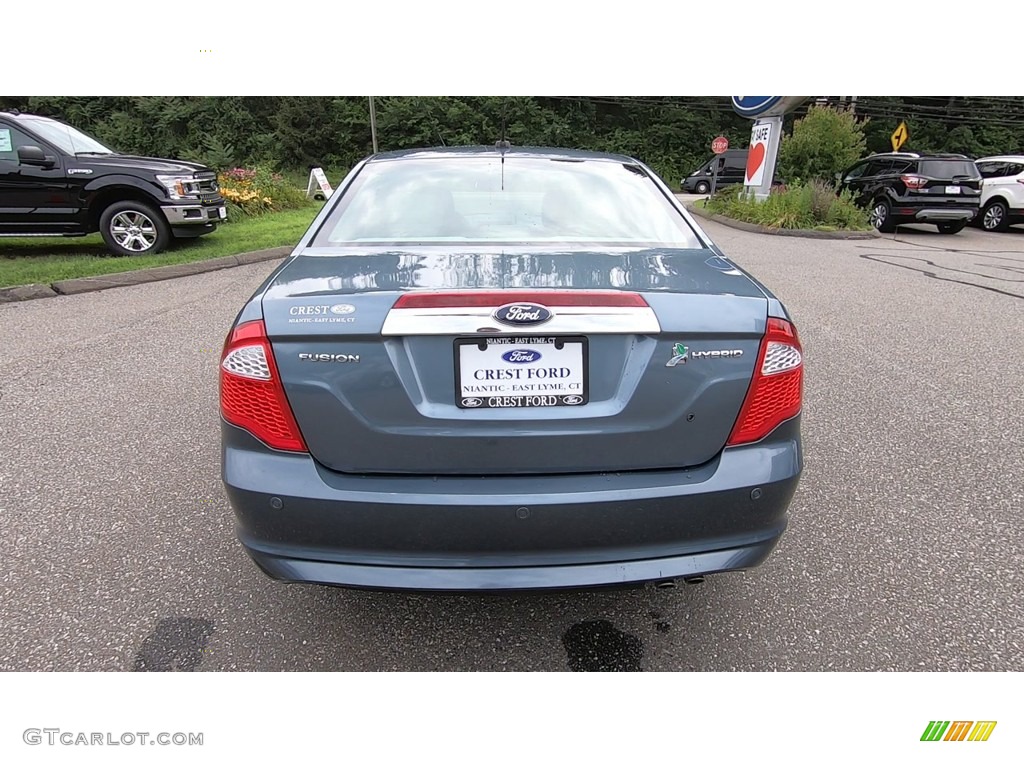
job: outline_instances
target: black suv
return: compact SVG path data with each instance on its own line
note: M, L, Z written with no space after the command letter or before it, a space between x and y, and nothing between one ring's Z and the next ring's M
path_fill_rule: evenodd
M119 154L71 126L50 118L13 112L0 112L0 236L80 236L99 231L111 252L120 255L156 253L166 248L173 237L188 238L212 232L226 217L225 202L220 194L215 172L200 164Z
M870 211L870 223L881 232L892 232L901 224L920 223L935 224L942 234L958 233L978 214L982 177L973 161L964 155L921 155L910 153L883 153L861 160L839 177L839 191L849 190L857 203Z

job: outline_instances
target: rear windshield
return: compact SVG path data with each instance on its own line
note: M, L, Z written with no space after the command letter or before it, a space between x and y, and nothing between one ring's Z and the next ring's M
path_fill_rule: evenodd
M650 178L639 167L603 160L567 161L533 157L472 157L408 158L367 163L337 203L311 244L316 248L356 244L400 244L446 242L473 242L506 244L539 243L597 243L610 245L687 248L701 247L692 229Z
M963 176L971 178L980 178L980 174L975 164L971 161L949 160L924 160L919 163L919 173L924 176L934 178L952 178L956 176Z

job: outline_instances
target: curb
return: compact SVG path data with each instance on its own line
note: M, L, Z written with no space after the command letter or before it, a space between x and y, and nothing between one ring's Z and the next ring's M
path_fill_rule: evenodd
M33 284L0 288L0 304L18 301L55 297L61 295L70 295L136 285L198 274L287 257L292 251L294 246L283 246L207 260L147 268L131 271L57 281L49 285Z
M736 220L717 214L708 213L691 204L685 204L686 209L695 216L722 224L729 227L753 233L814 239L855 240L865 240L877 238L881 236L877 231L855 232L836 232L812 230L792 230L768 227Z

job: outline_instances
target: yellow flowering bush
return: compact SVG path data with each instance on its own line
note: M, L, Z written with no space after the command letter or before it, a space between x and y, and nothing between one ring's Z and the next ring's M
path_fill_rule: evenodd
M233 216L249 217L262 215L266 213L299 207L307 202L302 191L288 185L281 175L258 166L252 169L234 168L217 174L221 194L227 202Z

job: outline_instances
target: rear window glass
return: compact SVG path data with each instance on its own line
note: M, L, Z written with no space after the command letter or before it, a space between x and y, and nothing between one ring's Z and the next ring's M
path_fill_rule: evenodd
M638 167L605 160L564 161L512 155L502 163L499 156L477 157L406 158L368 163L341 197L312 243L315 248L357 244L396 244L462 242L499 243L595 243L611 245L687 248L701 247L692 229L655 184Z
M924 176L935 178L951 178L955 176L964 176L978 179L980 175L974 163L970 161L948 160L922 160L919 165L919 173Z

